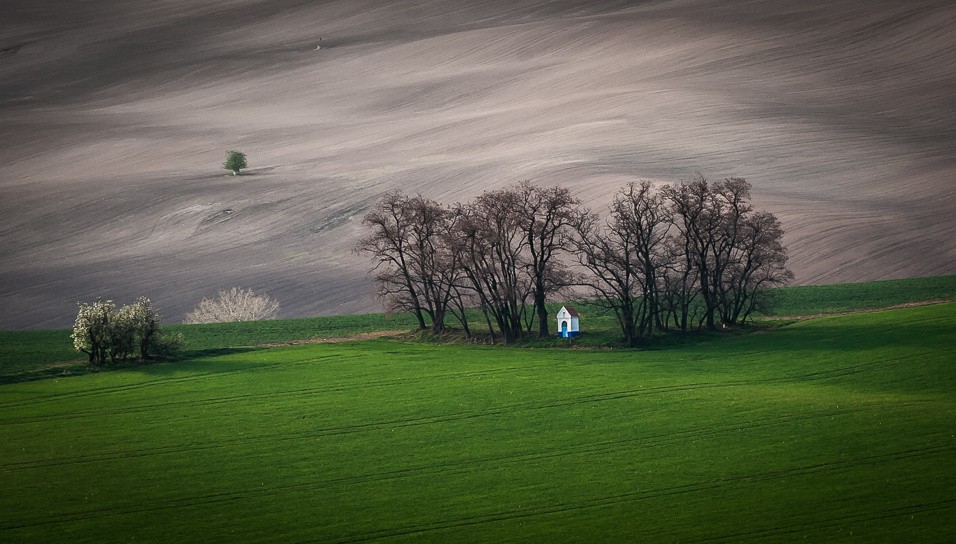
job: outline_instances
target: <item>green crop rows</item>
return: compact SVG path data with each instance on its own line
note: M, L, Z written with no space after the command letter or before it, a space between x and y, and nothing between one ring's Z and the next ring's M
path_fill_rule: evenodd
M689 345L651 351L500 348L380 340L229 352L97 374L0 385L0 541L404 542L603 541L650 542L946 542L956 533L956 303L803 321L754 334L708 339Z

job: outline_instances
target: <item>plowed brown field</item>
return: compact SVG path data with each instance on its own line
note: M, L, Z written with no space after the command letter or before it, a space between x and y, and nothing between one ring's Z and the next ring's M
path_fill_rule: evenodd
M203 297L235 285L264 291L280 300L284 317L377 310L367 276L369 261L351 253L365 209L387 190L399 188L450 203L469 199L486 189L525 180L568 186L591 207L600 210L627 180L741 176L753 182L756 202L782 219L798 283L835 282L956 272L956 6L948 1L727 2L720 0L626 1L316 1L296 0L43 2L4 0L0 13L0 329L68 325L78 300L150 296L169 321L178 321ZM249 176L229 177L220 167L229 148L249 155Z

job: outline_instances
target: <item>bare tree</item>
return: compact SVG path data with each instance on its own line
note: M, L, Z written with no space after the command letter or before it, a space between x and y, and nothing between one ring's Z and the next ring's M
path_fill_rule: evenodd
M523 335L522 321L527 310L526 305L533 289L529 273L529 265L524 254L527 249L527 238L519 220L521 205L519 195L514 190L500 190L483 193L472 204L456 206L457 217L455 233L452 238L468 286L476 295L494 336L494 331L491 325L492 317L505 342L509 344Z
M380 269L376 277L382 294L392 308L413 311L421 329L426 328L426 315L434 332L444 331L446 318L450 306L460 294L456 290L461 270L457 261L459 255L447 245L449 229L453 228L455 217L450 210L433 201L422 196L409 197L399 192L393 192L386 195L375 210L366 215L364 222L372 227L373 232L358 244L357 251L371 253L377 261L376 268ZM463 312L456 315L460 321L466 317Z
M460 254L452 250L447 243L457 217L448 209L431 200L419 196L409 200L409 211L411 218L411 259L413 279L421 285L419 290L424 308L431 321L433 333L445 331L445 321L451 305L456 299L460 304L460 293L457 288L459 278L462 274L459 262ZM466 317L463 311L456 316L467 330Z
M539 337L548 337L550 320L546 306L547 297L568 283L569 273L565 265L556 257L570 249L570 237L571 227L580 222L583 213L580 201L572 197L569 190L558 186L543 188L525 182L512 189L519 197L519 206L516 210L518 222L525 236L528 255L528 267L533 287L533 299Z
M793 278L792 272L786 268L787 253L782 244L783 231L779 221L773 214L766 212L756 212L743 218L738 235L738 242L734 247L730 265L720 287L721 312L721 320L728 325L734 325L747 320L759 301L760 294L765 288L785 284Z
M710 252L718 233L720 218L710 206L710 189L706 180L701 176L690 184L681 184L665 187L664 194L670 205L675 224L684 242L688 266L697 270L699 292L703 300L705 319L708 329L714 329L714 313L717 307L717 299L710 282L712 278Z
M232 322L275 319L279 308L279 302L264 294L256 294L250 289L242 289L235 287L228 290L220 290L216 299L202 299L195 309L186 316L185 323L190 324Z
M733 325L751 313L758 289L788 281L793 276L786 268L786 252L781 243L783 233L778 220L771 214L755 212L750 202L751 185L743 178L729 178L711 185L700 175L693 183L668 186L664 192L683 242L688 273L693 267L703 305L703 325L709 330L715 330L718 317L725 325Z
M420 330L426 327L419 287L412 274L412 218L409 204L410 198L399 191L394 191L386 194L376 207L364 217L363 223L372 228L372 233L357 244L356 251L370 253L377 261L375 269L381 269L376 277L380 287L380 294L394 306L414 312Z
M612 215L633 232L635 253L634 260L638 268L638 275L645 312L640 323L639 332L642 337L651 337L655 328L664 326L660 315L660 276L664 267L669 261L671 256L666 243L671 226L671 219L661 197L652 188L650 182L644 181L637 185L629 184L615 199L612 205Z
M650 182L643 182L639 185L630 184L616 195L610 207L610 216L602 228L595 216L585 216L577 225L575 248L579 261L591 274L590 286L594 290L598 302L613 311L618 320L626 345L635 346L640 339L650 337L653 333L655 325L661 324L658 288L660 271L668 259L667 236L670 225L668 215L661 199L652 189Z
M393 308L412 310L424 330L427 318L436 332L444 331L447 314L455 316L470 336L466 307L480 307L493 339L498 332L508 344L532 332L536 321L539 336L547 336L550 321L545 304L549 296L568 283L572 275L561 257L563 253L575 254L579 264L589 271L595 297L616 314L627 344L631 346L663 329L715 328L718 320L728 326L746 321L760 301L763 288L790 280L779 221L771 214L754 211L750 201L750 183L738 177L711 184L700 175L694 182L667 185L657 192L650 182L630 183L614 197L606 223L585 211L568 190L560 187L540 188L527 182L508 188L486 192L472 202L449 209L421 196L409 197L399 192L388 193L364 221L373 231L356 248L376 257L380 292Z
M612 201L609 218L603 225L593 216L584 217L576 227L575 250L580 264L590 272L590 282L598 301L617 315L626 344L631 345L654 334L655 329L716 328L717 319L726 326L745 322L760 301L766 287L786 283L793 275L786 268L786 251L781 242L783 232L776 217L769 213L755 211L750 203L750 184L738 177L711 184L700 176L695 182L667 185L656 193L649 182L627 185Z
M457 281L452 287L451 295L451 303L449 307L448 312L454 316L462 327L462 330L469 339L472 335L467 312L468 308L479 306L480 302L473 291L469 290L466 284ZM456 278L462 282L466 279L460 267L457 271L461 273Z
M696 308L694 303L698 295L698 269L694 266L693 255L689 248L689 240L679 233L668 235L665 247L665 257L658 275L659 286L659 299L662 323L665 330L669 330L671 324L678 330L685 332L692 326ZM671 230L676 232L676 227Z
M685 240L688 259L691 265L696 268L700 295L704 303L704 323L708 330L715 330L716 317L720 303L719 290L725 270L729 264L739 225L739 221L749 196L749 185L743 179L727 180L728 186L716 185L712 188L702 175L696 180L688 184L683 183L665 188L665 196L670 203L676 226Z

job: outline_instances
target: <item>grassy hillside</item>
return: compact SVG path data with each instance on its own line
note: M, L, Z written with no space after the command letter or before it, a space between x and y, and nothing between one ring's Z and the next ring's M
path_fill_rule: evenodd
M415 327L415 320L408 314L361 314L254 322L196 325L169 325L167 330L184 334L187 344L187 357L195 357L223 350L320 338L342 338L375 331L409 330ZM775 308L765 319L793 316L884 308L896 305L927 301L956 300L956 275L847 284L789 287L774 290ZM84 359L72 347L69 329L30 331L0 331L0 383L85 372ZM615 319L601 308L585 303L576 303L586 317L584 324L587 335L576 341L580 344L597 346L613 344L619 339ZM555 347L563 344L556 340ZM559 306L555 305L553 315Z
M186 340L186 357L194 357L222 350L248 347L260 344L280 343L306 339L350 336L373 331L406 330L416 327L411 315L360 314L354 315L248 322L193 325L169 325L164 329L173 333L182 333ZM31 331L0 331L0 382L79 373L85 372L85 357L73 349L69 329Z
M934 277L901 279L859 283L798 286L774 289L775 306L769 316L791 316L862 310L888 307L922 301L949 301L956 300L956 275Z
M0 385L0 541L20 542L131 540L140 541L454 542L549 541L736 542L942 542L956 532L956 444L951 427L956 415L955 303L899 310L808 320L770 331L664 351L515 350L378 341L301 346L201 357L189 361L72 378Z

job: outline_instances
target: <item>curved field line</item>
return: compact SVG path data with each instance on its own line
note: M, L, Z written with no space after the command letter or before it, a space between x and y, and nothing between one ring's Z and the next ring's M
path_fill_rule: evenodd
M947 499L945 500L893 508L876 512L867 511L851 513L840 516L783 526L705 538L689 540L684 542L710 543L715 542L739 542L748 540L761 539L773 536L791 535L805 531L838 526L850 522L856 522L873 521L942 510L956 506L956 499Z
M867 308L834 312L827 312L815 314L810 314L782 316L773 315L765 317L775 320L791 320L802 321L823 318L881 312L901 309L953 303L956 299L937 299L935 300L903 303L877 308Z
M520 519L532 518L581 510L697 492L743 482L758 481L769 481L803 475L838 472L864 464L873 464L909 458L951 453L956 449L953 445L909 450L876 456L868 456L852 460L843 460L830 463L822 463L780 470L749 474L743 473L707 481L642 491L636 491L592 498L574 502L549 505L502 513L478 515L429 523L353 534L334 541L342 543L365 542L389 537L417 535L449 529ZM320 540L308 540L300 542L318 542Z
M78 419L83 417L147 412L177 407L199 407L241 401L309 396L324 393L333 393L359 389L386 387L431 380L435 381L479 376L491 372L474 372L468 373L437 375L381 380L365 381L358 385L349 386L349 382L324 386L228 396L138 405L115 410L109 410L55 413L0 420L0 425L28 423L50 420Z
M266 398L306 396L319 393L350 391L430 381L442 381L463 378L481 377L486 375L507 374L547 365L541 364L475 370L460 372L444 373L378 380L362 381L357 384L355 379L325 386L260 393L255 393L161 403L156 403L125 407L121 410L91 410L79 412L67 412L18 417L0 420L0 425L27 423L49 420L75 419L94 415L98 417L112 413L124 414L142 412L179 406L201 406L228 403L233 401ZM37 401L29 401L20 404L0 405L0 408L41 403Z
M42 404L52 401L120 393L157 386L162 386L202 380L207 378L243 372L258 371L269 368L280 367L285 368L300 365L306 365L329 359L343 360L359 358L362 356L358 354L354 355L326 355L293 362L259 363L249 363L241 368L234 368L197 373L192 373L186 376L172 377L165 377L126 384L74 391L35 396L29 400L0 404L0 409Z
M746 386L751 385L811 379L827 379L860 372L879 363L862 363L840 369L770 378L717 383L707 382L662 386L596 393L542 403L517 403L489 408L484 410L366 422L311 430L298 431L279 435L272 434L218 441L213 444L182 445L114 451L80 456L11 463L0 465L0 469L5 470L58 466L84 462L93 462L128 457L200 451L222 448L241 443L263 443L348 434L389 427L406 427L462 421L513 413L520 411L531 411L582 405L637 397L686 391L694 391ZM912 359L922 355L913 354Z
M319 387L262 393L252 393L232 396L168 402L125 407L121 410L95 410L37 415L0 419L0 426L53 420L74 419L95 415L100 416L116 413L120 414L144 412L178 406L205 406L259 398L298 397L330 392L340 392L403 384L474 377L479 376L512 373L542 367L554 367L557 363L547 362L534 365L525 365L410 377L368 381L356 384L354 380ZM699 388L720 387L833 378L852 375L882 364L886 360L880 360L833 369L783 376L723 382L709 382L666 387ZM65 394L60 396L73 398L104 393L124 392L157 384L156 382L179 383L221 374L243 371L248 369L234 369L226 371L207 373L196 376L158 380L77 393L73 395ZM621 398L652 391L656 388L638 388L629 390L604 393L609 398ZM911 353L907 356L894 358L893 363L919 358L936 352ZM50 398L45 396L43 400L37 399L0 406L4 408L43 403ZM330 355L297 362L297 364L311 364L330 357ZM565 362L561 366L574 366L588 364L584 363ZM278 366L284 363L272 363L264 366Z
M211 377L278 366L282 363L267 363L265 364L251 364L246 368L237 368L192 374L180 377L167 377L127 384L77 391L36 396L28 400L17 402L0 404L0 408L9 408L41 404L56 400L70 399L126 392L156 386L162 386L200 380Z
M131 391L156 386L183 383L237 372L256 371L280 366L284 368L292 368L297 366L310 365L323 360L334 359L339 360L360 358L359 354L346 355L342 354L337 355L329 354L297 361L274 363L252 363L242 368L237 368L193 374L186 376L167 378L161 378L134 383L77 391L36 396L28 400L0 404L0 408L11 408L41 404L54 400L79 398ZM563 366L576 366L586 364L567 361L561 363L547 362L535 365L525 365L521 367L512 367L508 370L528 369L559 364ZM50 419L61 415L49 415ZM71 417L73 413L64 415L64 417ZM836 372L835 369L821 372ZM0 421L0 425L4 424L8 421ZM907 359L914 358L911 354ZM812 373L804 376L812 376ZM45 416L36 416L40 418Z
M352 537L340 542L357 542L506 520L538 516L700 491L740 482L765 481L811 474L840 472L859 465L880 463L947 453L956 450L956 446L928 446L851 459L755 473L745 473L727 476L704 482L597 497L572 503L546 506L492 516L482 515L420 526L385 530ZM209 494L171 499L164 504L123 508L89 510L61 513L54 520L47 517L18 521L9 525L0 526L1 531L107 517L165 510L240 500L252 496L269 496L288 491L309 489L340 483L366 483L441 473L463 473L483 470L475 465L499 464L503 462L517 463L548 458L612 451L620 448L596 447L592 444L574 449L500 456L354 476ZM639 438L630 440L610 441L599 446L631 444L646 447L685 440L693 434L689 429L681 436L657 435L665 440L649 441ZM730 433L760 425L739 425L720 429L706 428L699 436L713 436ZM786 421L805 420L834 415L829 410L803 417L781 418ZM774 418L763 418L768 421L762 426L771 426ZM842 411L849 414L863 409Z
M866 407L823 410L804 415L785 417L768 417L753 419L750 424L733 426L720 429L708 426L705 430L695 429L673 432L662 435L590 443L586 446L572 450L555 450L549 453L537 451L530 454L525 453L489 458L489 461L500 461L519 457L531 459L552 457L569 453L586 453L604 451L610 446L623 444L640 443L646 446L662 445L671 441L699 437L719 436L726 433L768 426L774 423L798 421L866 411ZM304 431L283 437L267 436L220 441L215 444L197 445L190 448L172 447L145 448L134 450L125 450L82 456L36 461L25 461L6 464L1 467L3 471L43 468L88 462L94 462L144 456L187 452L221 448L240 443L256 443L323 436L319 433L313 434ZM456 463L444 463L437 465L426 465L421 469L448 466ZM462 462L469 464L484 462L480 460ZM918 402L909 402L899 406L921 404ZM404 473L417 469L404 469L397 472ZM368 476L359 476L354 478L368 479Z
M36 396L30 399L17 402L5 403L0 404L0 409L41 404L55 400L79 398L104 394L119 393L156 386L161 386L193 381L238 372L255 371L267 368L280 367L284 369L310 365L330 359L339 361L366 357L360 354L338 355L331 354L306 359L286 362L268 363L249 363L247 367L193 374L186 376L167 378L162 378L134 383L61 393ZM540 363L501 368L500 367L469 372L484 372L488 373L517 371L544 367L567 366L582 366L593 363L567 361L559 362L549 361ZM354 379L343 383L342 385L354 383ZM368 382L364 382L354 387L357 389ZM394 383L400 383L403 379L397 378ZM449 373L448 376L454 376L461 373ZM447 374L437 374L433 376L443 376Z
M711 384L695 384L681 387L675 386L643 389L635 392L627 392L605 393L580 397L574 399L541 404L520 403L483 410L440 415L409 417L398 419L368 422L287 433L279 435L272 434L217 441L213 444L200 444L189 446L166 446L128 450L119 450L104 453L34 461L26 461L0 465L0 469L9 470L58 466L86 462L94 462L122 458L198 451L222 448L241 443L253 443L274 442L357 433L373 429L407 427L468 420L511 413L518 411L539 410L619 399L649 394L698 389L715 386Z

